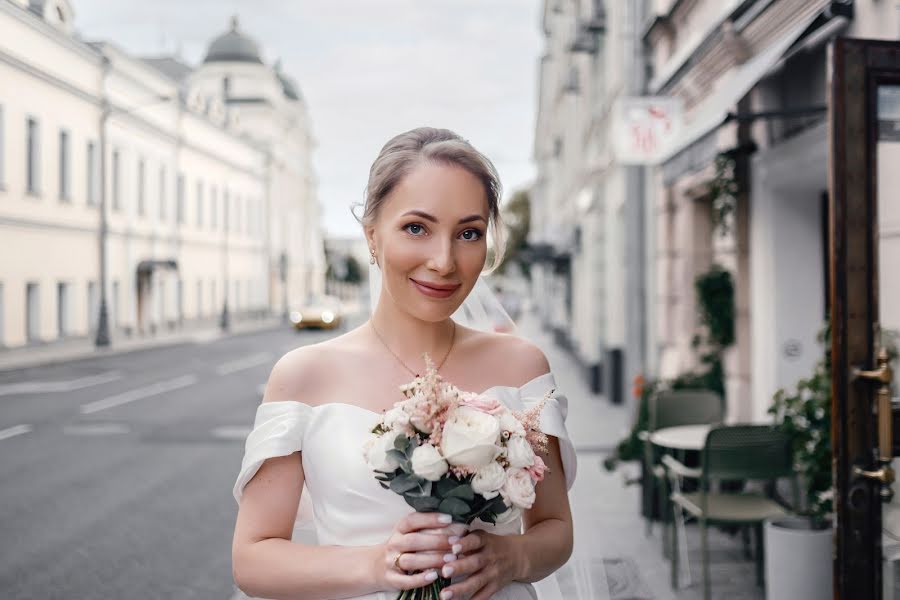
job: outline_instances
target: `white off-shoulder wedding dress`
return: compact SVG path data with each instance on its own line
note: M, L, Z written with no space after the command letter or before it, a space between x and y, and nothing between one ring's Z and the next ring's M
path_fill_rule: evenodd
M363 445L381 414L349 403L329 403L313 406L290 400L261 403L257 410L254 426L247 438L243 460L233 491L235 499L240 502L243 489L266 459L300 451L305 479L293 540L329 545L353 546L378 544L388 540L396 523L413 509L397 494L380 486L363 456ZM558 438L567 489L571 489L576 473L576 453L566 430L567 398L557 390L546 402L541 414L541 431ZM523 410L535 405L556 386L553 374L547 373L533 379L521 387L495 386L482 393L492 395L514 410ZM561 600L561 594L554 575L534 584L514 582L493 595L494 600ZM505 535L522 533L522 523L520 518L502 525L492 525L476 520L471 527ZM398 590L385 591L354 597L354 600L395 600Z

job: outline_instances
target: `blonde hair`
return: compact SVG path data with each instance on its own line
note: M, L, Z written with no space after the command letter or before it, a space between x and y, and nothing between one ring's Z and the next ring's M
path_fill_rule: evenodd
M502 263L505 252L505 235L499 208L502 190L498 173L490 160L459 135L447 129L420 127L395 136L384 145L371 167L365 193L365 202L362 217L355 217L365 227L374 224L382 204L398 183L423 161L428 161L461 167L479 179L484 188L489 208L488 231L493 240L493 258L486 273L490 273Z

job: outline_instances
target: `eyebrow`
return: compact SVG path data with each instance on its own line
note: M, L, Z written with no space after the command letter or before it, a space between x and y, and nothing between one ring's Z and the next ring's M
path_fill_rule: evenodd
M400 216L415 215L435 223L439 222L437 218L425 212L417 210L410 210ZM461 224L479 220L486 221L484 217L478 214L474 214L460 219L458 223Z

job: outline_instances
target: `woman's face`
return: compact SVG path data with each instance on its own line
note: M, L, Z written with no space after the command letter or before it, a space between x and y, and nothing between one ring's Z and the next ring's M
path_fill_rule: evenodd
M473 288L485 264L487 248L486 239L488 216L488 205L486 193L480 180L462 167L424 161L397 184L381 205L375 223L365 230L370 248L374 247L382 275L382 293L388 293L398 306L417 318L432 322L440 321L452 315Z

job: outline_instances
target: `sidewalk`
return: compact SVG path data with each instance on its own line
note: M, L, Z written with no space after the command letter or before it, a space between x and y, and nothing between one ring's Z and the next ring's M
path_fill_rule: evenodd
M551 336L543 331L532 313L524 313L518 324L521 333L541 348L547 356L560 391L567 395L569 402L567 427L578 454L578 474L570 495L575 526L575 547L572 558L559 574L564 597L580 600L690 600L702 598L702 588L699 533L695 525L687 525L687 544L692 583L675 593L670 586L670 564L662 556L661 528L656 524L650 537L645 535L645 522L640 513L640 485L624 486L624 479L638 477L637 464L622 464L616 473L607 473L601 462L631 426L631 407L613 405L603 397L591 393L573 358L565 351L556 346ZM713 597L734 600L761 600L764 596L762 589L756 586L753 561L744 558L740 537L731 537L713 529L709 532Z
M168 346L185 343L207 343L225 337L284 327L280 317L267 317L232 321L229 332L222 332L217 323L209 322L199 326L189 326L173 331L165 331L159 334L132 337L118 336L113 337L111 345L104 348L95 348L93 337L82 337L11 349L0 350L0 373L8 371L35 367L97 357L118 355L151 348Z

